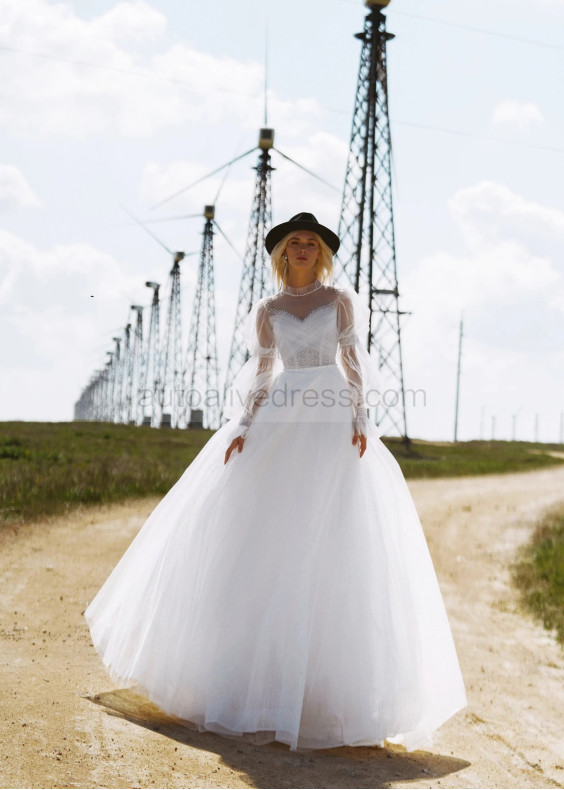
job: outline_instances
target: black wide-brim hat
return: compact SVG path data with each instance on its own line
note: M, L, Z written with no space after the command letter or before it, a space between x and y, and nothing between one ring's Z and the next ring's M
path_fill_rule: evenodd
M303 230L311 231L318 234L335 254L338 250L340 245L340 241L337 235L332 231L320 223L313 214L305 212L301 212L292 217L289 221L278 225L272 228L267 235L265 239L265 247L270 255L275 246L287 235L293 232Z

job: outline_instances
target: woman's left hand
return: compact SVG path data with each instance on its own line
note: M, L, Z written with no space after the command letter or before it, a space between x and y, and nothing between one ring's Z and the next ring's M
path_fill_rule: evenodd
M362 457L366 449L367 444L367 440L365 435L361 433L357 434L355 433L352 440L353 445L359 444L360 453L360 457Z

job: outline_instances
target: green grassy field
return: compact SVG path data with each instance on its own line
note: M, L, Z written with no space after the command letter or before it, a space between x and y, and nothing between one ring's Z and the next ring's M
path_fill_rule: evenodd
M54 423L0 422L0 525L18 525L47 516L68 512L75 506L116 502L151 495L164 495L178 479L210 437L212 432L203 430L179 431L160 431L145 427L86 422ZM547 454L551 450L564 451L564 446L513 442L463 442L455 444L414 441L408 448L398 439L383 439L386 445L397 459L407 478L440 477L523 471L564 462Z
M0 422L0 525L20 524L46 516L63 513L78 505L109 503L150 495L164 495L177 480L213 433L205 430L181 431L160 431L144 427L88 422L56 423Z
M527 471L557 464L564 463L564 445L505 441L473 441L452 443L436 443L419 440L413 440L409 448L404 445L400 439L392 438L383 440L398 461L406 478L431 478ZM562 458L552 457L551 452L562 453Z
M520 557L513 569L513 579L522 592L523 606L534 615L549 630L555 629L559 642L564 645L564 508L560 507L547 513L537 527L529 543L521 549Z

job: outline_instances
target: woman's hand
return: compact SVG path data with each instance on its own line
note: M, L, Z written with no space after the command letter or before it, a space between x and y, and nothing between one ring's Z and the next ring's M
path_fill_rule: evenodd
M362 457L366 449L367 444L367 440L365 435L361 433L355 433L352 440L353 445L359 444L360 453L360 457Z
M224 465L227 463L232 452L237 448L239 453L242 451L244 443L244 439L241 435L234 438L226 452L225 457Z

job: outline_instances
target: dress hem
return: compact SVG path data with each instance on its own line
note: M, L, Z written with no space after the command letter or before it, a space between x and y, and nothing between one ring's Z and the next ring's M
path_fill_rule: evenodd
M125 684L124 688L131 690L145 697L154 704L165 714L182 726L198 732L211 732L226 738L256 745L264 745L275 742L287 745L291 751L301 751L306 752L344 747L374 747L385 748L386 743L403 746L408 753L424 748L432 748L433 744L432 734L449 719L468 705L466 699L455 704L454 708L436 710L425 718L424 725L420 724L417 729L404 732L391 733L383 737L377 736L359 737L351 740L343 739L311 745L312 739L286 731L270 728L258 728L252 731L233 730L223 725L218 721L205 721L205 715L197 714L190 719L165 709L154 694L140 681L134 677L127 678L116 672L106 660L102 649L93 644L113 682ZM415 731L420 734L411 736Z

